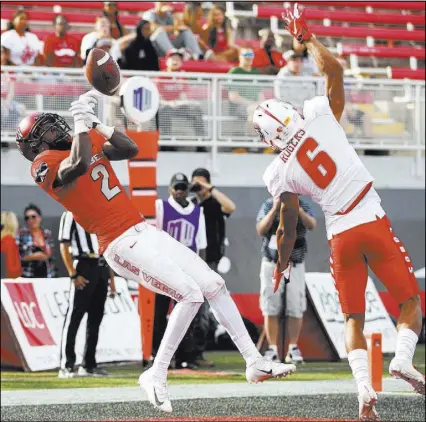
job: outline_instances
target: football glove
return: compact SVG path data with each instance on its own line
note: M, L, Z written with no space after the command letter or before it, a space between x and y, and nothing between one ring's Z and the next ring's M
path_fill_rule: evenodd
M100 124L100 120L98 118L95 114L93 109L89 103L83 100L79 100L72 102L69 110L74 118L74 129L75 135L85 132L87 132L92 129L98 124Z
M304 9L300 9L297 3L294 6L293 12L290 8L286 8L284 12L282 13L282 17L285 23L286 28L295 39L300 43L302 43L310 39L312 35L306 23L304 13Z
M277 263L273 273L274 293L277 291L282 278L284 278L285 285L286 283L287 285L290 281L291 265L290 261L284 271L280 271L279 267L279 263Z

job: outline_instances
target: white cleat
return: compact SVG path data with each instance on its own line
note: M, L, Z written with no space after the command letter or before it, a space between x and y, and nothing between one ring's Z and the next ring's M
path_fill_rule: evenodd
M394 358L391 362L389 368L389 372L392 377L403 379L407 382L413 387L416 392L424 396L425 394L425 376L418 371L414 368L411 362Z
M374 421L378 420L378 415L375 408L375 404L377 403L377 394L370 385L366 384L361 384L358 386L359 416L359 420L364 421Z
M151 368L140 375L138 382L139 384L145 391L151 404L153 404L155 408L167 413L172 413L172 406L169 397L168 393L167 380L162 380L154 376Z
M254 361L251 365L246 368L246 378L249 383L255 383L262 382L268 379L273 378L277 378L284 377L288 375L296 372L296 366L293 364L285 364L272 361L264 357L260 357Z

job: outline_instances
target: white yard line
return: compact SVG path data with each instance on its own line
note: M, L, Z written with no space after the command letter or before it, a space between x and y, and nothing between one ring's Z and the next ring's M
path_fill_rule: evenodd
M171 399L175 400L182 399L193 399L208 398L213 399L227 397L274 396L335 394L352 393L356 391L354 380L340 380L338 381L294 381L272 382L254 385L246 383L179 385L171 385L169 388ZM43 405L124 402L147 401L145 394L138 386L133 387L97 388L83 388L59 389L1 391L1 406ZM400 380L383 379L384 393L406 393L412 391L408 384Z

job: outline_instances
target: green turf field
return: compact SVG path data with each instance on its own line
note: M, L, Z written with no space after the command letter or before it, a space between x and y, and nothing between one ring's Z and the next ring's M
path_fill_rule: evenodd
M89 378L57 379L57 371L30 373L5 371L1 371L1 390L65 388L136 386L137 379L142 371L141 364L119 366L106 366L111 376L102 378ZM169 374L169 384L220 383L241 382L245 380L244 371L244 362L237 352L211 352L206 354L206 359L216 362L216 367L211 370L212 374L206 374L204 370L200 373L193 371L189 374ZM292 375L289 379L301 381L347 379L352 378L347 362L324 362L307 363L299 366L296 374ZM414 360L416 366L424 375L425 371L425 345L419 345ZM390 358L384 358L384 365L383 372L384 376L388 376L387 372ZM215 376L214 372L221 372Z

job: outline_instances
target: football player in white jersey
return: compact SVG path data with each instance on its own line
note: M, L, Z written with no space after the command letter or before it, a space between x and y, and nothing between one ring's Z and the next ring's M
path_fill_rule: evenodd
M328 50L312 36L306 23L303 12L296 3L293 10L287 9L283 15L287 30L300 42L304 43L325 78L326 94L305 102L302 115L290 104L276 100L266 100L258 106L253 117L254 126L262 141L281 152L265 171L264 181L271 195L282 202L277 238L279 257L275 273L276 289L282 277L289 278L289 258L295 242L299 206L298 194L307 195L320 205L325 215L327 234L331 251L330 260L331 270L345 318L345 341L349 363L358 386L359 414L361 420L377 420L375 407L377 396L371 385L368 363L366 340L363 333L365 314L365 292L369 266L384 284L400 306L401 312L397 322L398 333L395 356L389 366L390 375L407 380L418 393L425 395L425 377L413 367L412 361L422 322L422 317L418 285L413 273L413 266L405 248L393 232L389 220L380 204L381 200L373 187L373 178L350 145L343 129L339 123L344 107L343 71L340 64Z

